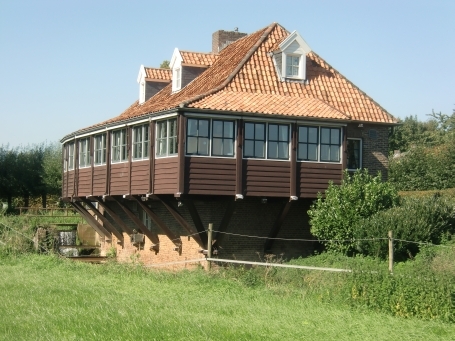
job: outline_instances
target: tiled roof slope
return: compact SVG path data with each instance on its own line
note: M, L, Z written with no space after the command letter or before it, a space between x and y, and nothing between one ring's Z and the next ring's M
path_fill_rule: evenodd
M140 106L137 101L120 115L96 126L129 119L147 114L184 106L193 108L273 114L304 117L361 121L394 124L398 121L372 99L349 81L314 52L308 53L306 62L308 83L281 81L276 72L270 52L278 50L278 46L290 33L275 23L229 45L214 58L212 66L179 92L173 93L171 83ZM207 56L212 54L199 54Z
M203 53L187 51L179 51L182 58L182 63L184 64L201 65L211 66L215 60L216 60L217 56L216 54L208 53Z
M145 67L146 75L147 78L166 81L171 81L172 77L172 73L170 69L154 68Z

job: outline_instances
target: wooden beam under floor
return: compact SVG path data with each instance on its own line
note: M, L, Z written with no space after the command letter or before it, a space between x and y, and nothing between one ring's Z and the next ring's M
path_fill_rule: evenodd
M115 222L121 229L124 232L130 235L133 234L133 229L132 229L126 224L123 221L108 205L100 199L96 197L93 198L99 203L99 204L112 218Z
M214 246L217 247L221 246L224 238L226 235L223 233L226 232L226 231L233 214L235 209L235 205L236 201L232 199L228 201L227 205L226 210L223 217L217 230L219 232L215 233L214 239L215 241Z
M97 216L97 218L101 220L103 223L103 225L108 231L116 236L118 240L122 242L124 241L123 234L119 232L99 210L94 206L93 206L91 201L87 199L83 198L84 199L81 199L85 204L90 206L93 211Z
M186 199L184 202L187 206L190 214L192 218L194 224L200 237L201 241L204 246L204 248L207 248L207 244L208 236L206 231L204 227L198 212L195 206L193 201L190 199Z
M291 207L293 201L287 201L282 207L278 216L266 240L264 244L264 253L266 254L271 253L272 247L273 247L274 239L270 239L272 238L276 238Z
M185 229L198 244L201 248L205 249L205 245L202 240L199 234L197 234L198 231L193 228L185 219L170 203L163 199L153 194L152 198L161 201L162 203L171 214L181 226L181 227Z
M111 233L106 230L83 206L80 202L71 202L71 204L84 218L87 222L100 236L104 236L107 239L112 240L112 236Z
M159 245L159 240L158 235L157 235L148 229L141 220L125 205L119 200L117 198L113 197L112 197L123 210L127 215L136 225L139 230L145 235L149 238L154 245L152 247L156 252L158 248L154 247Z
M182 243L181 238L174 234L168 226L152 211L150 207L143 203L141 199L135 196L133 196L137 203L154 222L178 248L179 247L183 244Z

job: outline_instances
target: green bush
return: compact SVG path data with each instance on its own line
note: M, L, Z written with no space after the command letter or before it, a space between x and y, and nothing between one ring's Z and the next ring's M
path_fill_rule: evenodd
M354 250L355 245L353 241L353 227L359 220L369 217L377 212L397 205L399 199L398 194L394 186L387 182L382 182L380 173L375 177L370 176L367 170L358 170L351 176L345 171L343 183L339 186L330 183L325 193L325 199L320 193L317 199L308 212L310 218L311 232L329 249L346 253Z
M388 244L387 240L361 240L363 239L386 238L389 230L393 231L393 238L414 242L426 242L436 244L440 244L442 240L449 237L455 233L455 218L454 203L449 198L445 198L435 194L433 197L419 198L413 198L411 197L403 199L401 205L384 211L379 212L368 218L363 219L357 222L354 226L353 236L358 240L356 243L356 251L364 255L379 257L385 259L388 255ZM394 255L395 259L400 260L415 256L419 250L418 244L401 241L394 242Z

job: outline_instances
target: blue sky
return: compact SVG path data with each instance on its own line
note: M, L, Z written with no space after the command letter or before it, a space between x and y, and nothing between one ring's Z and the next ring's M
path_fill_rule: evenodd
M266 0L196 1L168 1L42 0L38 1L4 0L0 2L0 143L14 146L57 141L68 133L118 115L138 98L137 75L141 64L156 67L165 59L170 59L174 48L205 52L211 51L211 34L218 29L231 30L238 26L240 32L251 33L275 21L290 31L297 30L314 51L397 118L416 115L423 121L433 109L450 115L455 107L455 0L370 0L272 1Z

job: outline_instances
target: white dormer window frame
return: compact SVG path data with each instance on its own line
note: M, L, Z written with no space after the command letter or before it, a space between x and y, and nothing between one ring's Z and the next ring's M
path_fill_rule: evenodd
M172 90L173 92L177 92L181 90L182 86L182 65L183 59L178 49L179 48L175 48L169 65L172 71Z
M279 46L279 48L282 54L281 59L281 70L279 70L281 78L283 81L287 79L298 80L306 80L306 56L310 51L311 53L311 49L308 45L303 39L297 31L293 31Z
M146 73L144 65L141 65L137 79L137 83L139 84L139 104L143 104L145 101L145 83Z

